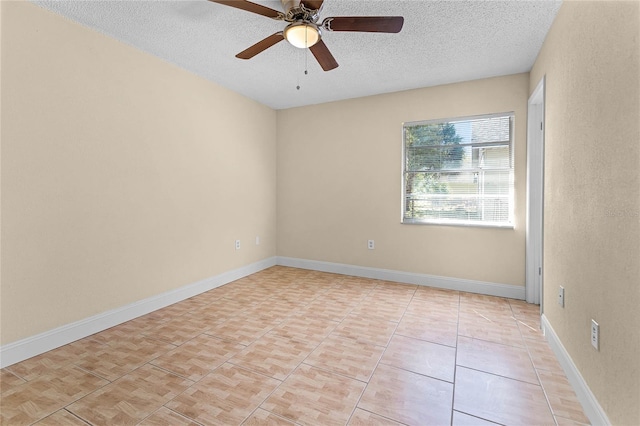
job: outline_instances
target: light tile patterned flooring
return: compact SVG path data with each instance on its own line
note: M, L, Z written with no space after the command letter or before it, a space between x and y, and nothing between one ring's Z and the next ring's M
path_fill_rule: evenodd
M589 423L557 360L539 330L538 307L515 300L275 266L261 272L1 370L1 417L3 425L128 425L348 425L555 425L585 424Z

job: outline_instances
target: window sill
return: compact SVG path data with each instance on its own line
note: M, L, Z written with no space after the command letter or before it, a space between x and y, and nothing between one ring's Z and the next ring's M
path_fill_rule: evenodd
M484 223L448 221L426 220L419 220L405 219L401 221L401 224L406 225L428 225L443 226L466 227L491 228L504 229L515 229L515 225L512 223L498 223L484 222Z

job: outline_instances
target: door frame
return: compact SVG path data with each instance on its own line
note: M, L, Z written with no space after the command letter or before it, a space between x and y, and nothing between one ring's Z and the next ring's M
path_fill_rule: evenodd
M544 152L545 130L545 76L539 82L528 101L527 150L527 200L526 223L526 299L528 303L540 304L540 312L543 313L543 247L544 223L543 219L544 211Z

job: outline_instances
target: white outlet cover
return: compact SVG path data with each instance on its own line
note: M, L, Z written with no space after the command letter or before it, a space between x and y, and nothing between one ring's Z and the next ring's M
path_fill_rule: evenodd
M599 350L599 325L596 321L592 319L591 322L591 345L597 350Z
M558 297L558 304L562 307L564 308L564 287L560 286L559 288Z

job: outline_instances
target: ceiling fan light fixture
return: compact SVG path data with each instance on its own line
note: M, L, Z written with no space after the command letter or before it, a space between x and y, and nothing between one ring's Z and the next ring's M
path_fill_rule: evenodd
M320 30L316 25L311 23L302 22L300 23L293 23L286 27L284 31L284 36L287 41L295 47L300 48L307 48L316 44L321 38Z

